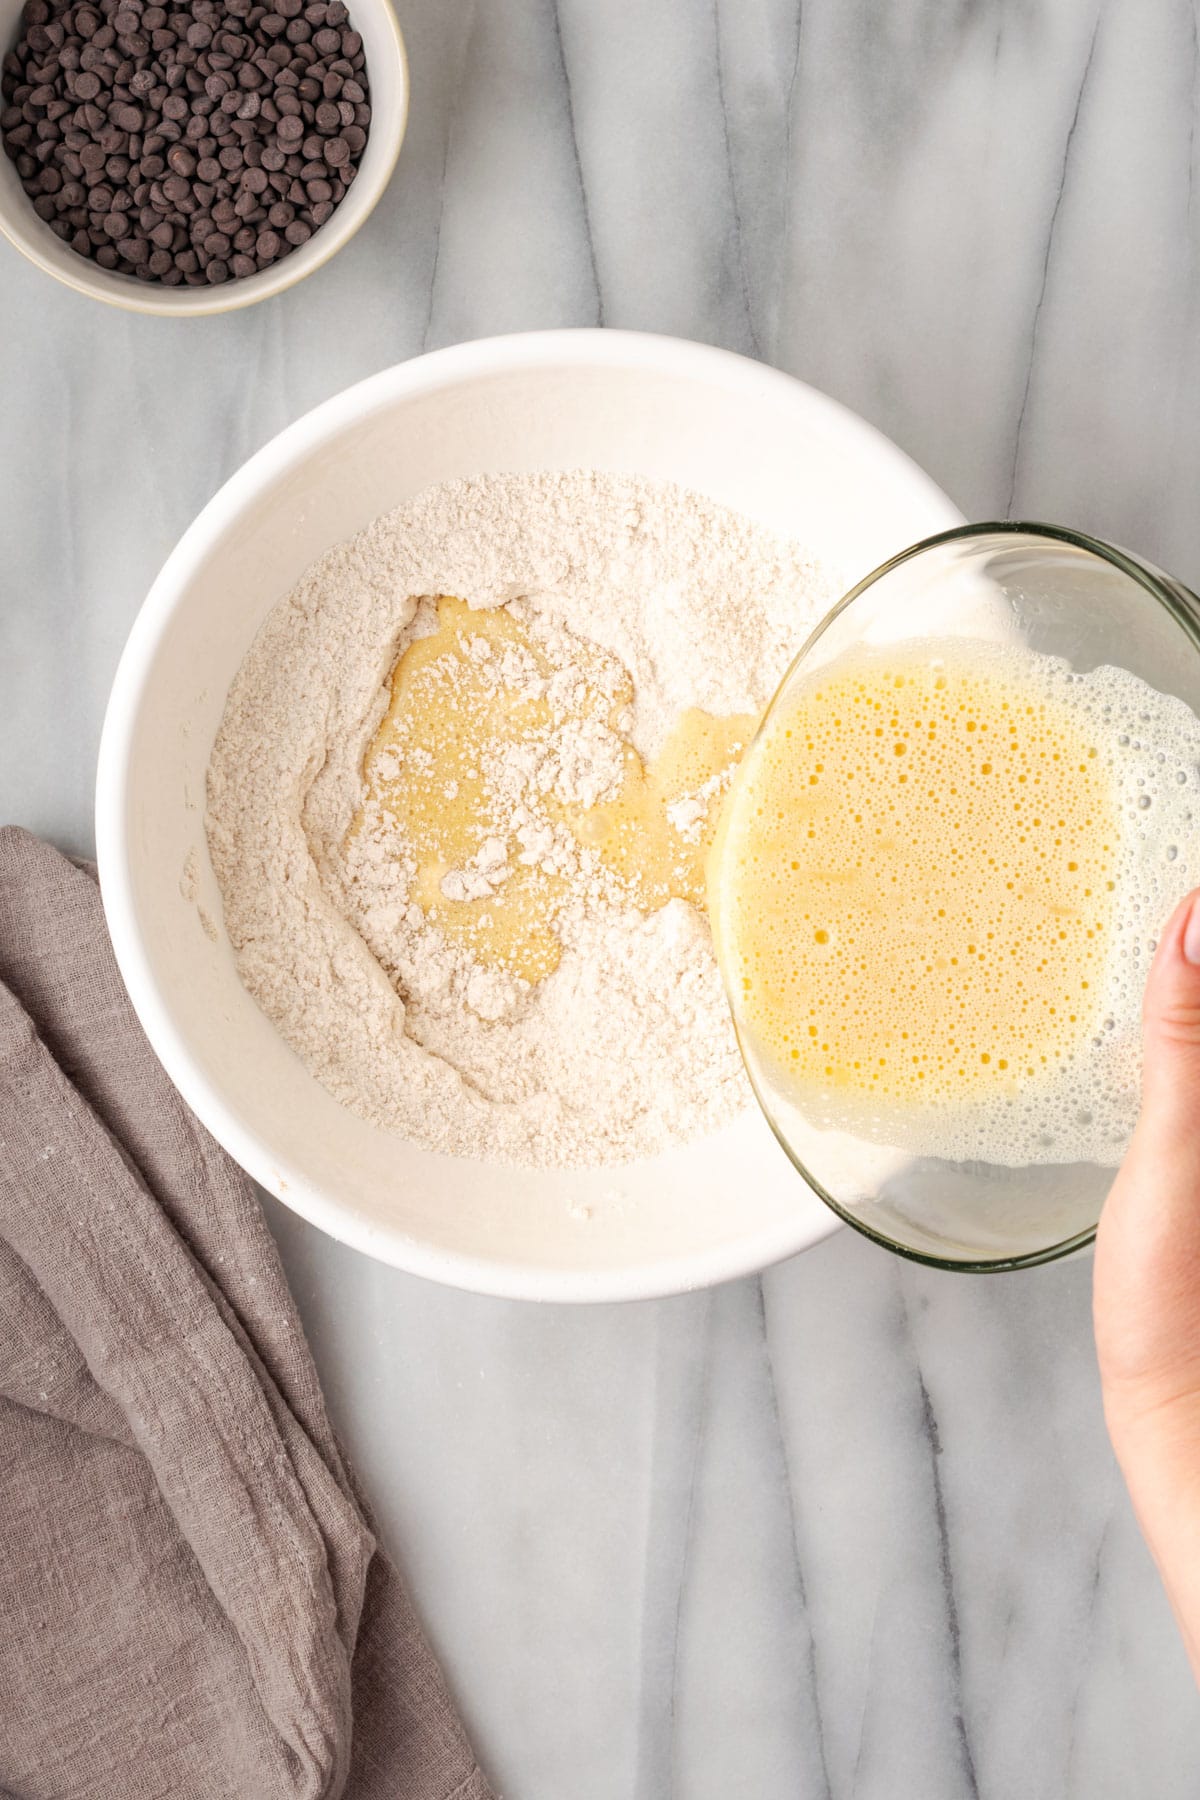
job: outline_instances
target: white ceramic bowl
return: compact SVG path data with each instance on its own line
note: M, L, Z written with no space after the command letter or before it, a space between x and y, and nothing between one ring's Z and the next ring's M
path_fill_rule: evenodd
M357 232L377 203L392 175L405 133L409 95L409 80L404 43L390 0L349 0L351 23L363 38L372 113L368 139L354 184L326 222L308 241L262 273L216 286L170 288L105 269L73 251L37 216L9 157L0 148L0 232L36 266L78 292L127 310L178 317L230 312L282 292L322 266ZM0 0L0 48L6 51L14 41L24 0Z
M170 555L135 624L113 687L99 759L97 830L102 887L115 950L133 1002L155 1049L192 1109L255 1179L319 1227L388 1263L458 1285L508 1296L566 1300L633 1298L685 1290L762 1267L826 1236L836 1221L793 1171L754 1109L725 1131L666 1157L607 1171L514 1171L416 1151L343 1109L310 1076L241 986L223 931L205 932L197 908L218 922L222 913L202 828L206 766L229 684L265 615L319 553L431 483L483 472L596 467L682 482L798 538L854 579L906 543L961 520L951 503L899 450L848 411L783 374L731 354L675 340L614 332L572 331L508 337L435 352L375 376L329 401L280 434L224 485ZM180 878L190 857L197 885Z

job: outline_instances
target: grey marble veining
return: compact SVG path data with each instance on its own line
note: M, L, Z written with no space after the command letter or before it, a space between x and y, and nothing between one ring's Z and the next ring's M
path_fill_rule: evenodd
M57 287L0 246L5 363L0 422L0 812L78 850L88 847L93 762L106 691L127 627L160 560L221 479L280 426L342 386L421 349L496 331L597 322L680 333L765 357L840 397L898 439L973 516L1016 512L1089 526L1200 582L1200 220L1197 13L1179 0L402 0L415 87L410 133L393 188L360 238L300 290L238 316L176 323L111 313ZM371 1264L274 1208L271 1213L337 1415L492 1774L511 1800L1186 1800L1200 1792L1200 1704L1104 1441L1089 1333L1087 1263L1002 1279L946 1278L904 1267L847 1234L758 1280L666 1303L581 1311L521 1307L440 1290Z

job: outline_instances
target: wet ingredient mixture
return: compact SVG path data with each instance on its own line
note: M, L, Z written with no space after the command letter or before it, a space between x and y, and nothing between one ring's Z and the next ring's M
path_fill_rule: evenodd
M1166 917L1165 890L1183 892L1200 726L1187 709L1116 668L1076 676L1065 664L1015 648L948 641L843 655L810 677L768 721L731 802L713 900L721 948L743 1022L782 1084L816 1117L936 1155L977 1155L1008 1163L1106 1155L1125 1139L1136 1100L1137 1009L1148 942L1145 927Z
M587 642L507 607L476 613L455 597L437 601L435 630L411 643L393 670L388 710L364 761L366 796L354 832L396 831L413 863L412 894L428 920L483 964L536 984L554 971L561 957L560 916L590 890L608 905L651 913L673 899L703 905L705 857L728 780L755 726L753 714L715 719L694 707L673 721L661 751L647 767L631 740L633 683L617 659Z

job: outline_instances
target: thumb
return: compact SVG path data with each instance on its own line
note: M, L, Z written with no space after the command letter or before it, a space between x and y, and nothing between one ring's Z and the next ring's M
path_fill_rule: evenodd
M1169 1391L1200 1390L1200 894L1197 890L1176 909L1162 934L1148 979L1143 1008L1144 1049L1141 1115L1125 1160L1104 1207L1097 1238L1094 1277L1094 1309L1098 1354L1110 1408L1122 1393L1137 1409L1156 1404Z
M1200 1175L1200 893L1199 889L1186 898L1171 917L1159 943L1147 983L1143 1009L1143 1060L1141 1139L1136 1153L1170 1160L1171 1188L1182 1195L1183 1183L1175 1180L1176 1172ZM1200 1191L1187 1197L1200 1205Z

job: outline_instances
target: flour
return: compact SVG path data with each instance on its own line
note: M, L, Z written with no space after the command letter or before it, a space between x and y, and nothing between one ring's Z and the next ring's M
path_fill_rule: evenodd
M427 1149L524 1165L606 1164L654 1154L726 1123L749 1099L704 915L679 899L646 914L538 799L552 793L565 806L591 807L611 797L622 779L625 733L645 758L657 753L673 721L690 706L718 715L758 712L837 586L794 545L690 492L632 477L578 473L482 477L431 489L325 554L267 617L231 688L209 768L207 831L229 933L246 986L313 1072L347 1107ZM562 959L535 984L483 963L441 931L415 900L412 850L364 788L364 758L387 708L389 672L410 642L436 629L432 598L456 594L475 610L509 605L551 672L525 652L470 634L462 647L485 680L547 705L558 725L535 740L490 749L478 773L505 823L441 880L445 899L487 901L533 866L559 877L568 896L557 923ZM702 790L674 802L676 830L699 835L713 794ZM404 756L388 751L390 776L403 779ZM610 709L632 682L632 703L616 717Z
M712 776L691 793L684 794L666 808L669 821L676 831L688 842L695 842L699 840L713 800L728 789L732 775L731 771Z

